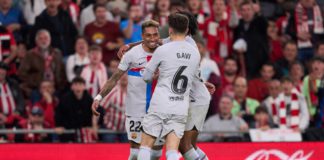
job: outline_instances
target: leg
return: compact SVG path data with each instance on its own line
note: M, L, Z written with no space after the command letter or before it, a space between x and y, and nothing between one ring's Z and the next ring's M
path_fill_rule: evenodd
M162 155L162 153L163 145L158 145L160 146L155 146L151 149L153 149L151 152L151 160L159 160Z
M167 150L166 154L167 160L178 160L179 156L178 157L178 153L177 151L179 147L180 139L175 133L176 132L170 132L166 137L166 150Z
M197 134L198 136L198 131L194 129L193 130L187 131L184 132L184 136L182 138L180 143L179 150L182 154L184 156L185 160L195 160L199 159L199 156L194 147L195 147L196 144L191 142L196 142Z
M153 146L156 139L156 138L152 136L147 134L144 132L142 132L142 139L140 148L138 156L138 160L150 160L151 156L151 149Z
M139 149L140 145L139 144L132 141L129 141L130 147L130 152L128 160L137 160L138 152L139 154Z

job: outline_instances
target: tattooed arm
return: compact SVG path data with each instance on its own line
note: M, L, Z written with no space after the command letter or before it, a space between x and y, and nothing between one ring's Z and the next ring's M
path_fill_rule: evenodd
M100 114L101 113L97 112L97 109L103 97L107 96L110 92L115 86L118 81L122 76L122 75L126 72L119 69L118 70L118 71L112 75L112 76L105 84L98 95L95 97L92 106L92 111L94 115L99 116Z

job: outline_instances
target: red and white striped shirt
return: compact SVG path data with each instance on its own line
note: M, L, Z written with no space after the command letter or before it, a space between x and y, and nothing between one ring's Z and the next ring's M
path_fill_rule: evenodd
M104 64L102 62L96 69L92 69L90 65L87 66L83 68L81 75L81 76L86 82L86 87L89 93L92 97L95 97L100 91L100 90L104 85L104 84L108 79L107 72Z
M116 85L112 90L104 99L101 104L104 108L106 112L104 118L104 123L107 128L108 129L116 131L124 131L125 129L125 121L126 117L125 112L125 103L126 93L127 93L125 89L123 90L120 85Z
M4 114L9 115L10 115L15 111L16 105L15 101L9 86L8 83L3 83L1 84L0 85L0 109Z

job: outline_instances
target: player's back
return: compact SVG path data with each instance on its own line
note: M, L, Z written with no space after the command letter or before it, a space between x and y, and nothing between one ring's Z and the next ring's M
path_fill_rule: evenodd
M192 86L192 82L194 77L197 72L199 67L200 57L199 51L189 43L185 41L173 41L162 46L158 48L154 54L160 59L158 68L159 70L159 75L158 82L153 95L150 106L149 111L156 112L181 115L187 115L188 108L189 104L189 92Z

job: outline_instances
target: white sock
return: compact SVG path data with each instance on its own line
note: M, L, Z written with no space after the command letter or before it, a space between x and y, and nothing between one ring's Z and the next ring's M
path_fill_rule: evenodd
M184 153L183 157L184 155L185 160L199 160L199 155L194 148L192 148L185 153Z
M137 160L138 152L139 154L139 149L135 148L131 148L130 150L130 154L128 160Z
M209 160L206 154L198 147L197 147L196 151L198 154L200 159L203 160Z
M147 147L141 146L139 151L137 159L140 160L150 160L151 154L151 148Z
M154 159L152 160L156 159L160 159L160 158L162 155L162 149L160 150L151 150L151 159Z
M166 154L167 160L179 160L179 158L177 150L170 150L166 152Z

